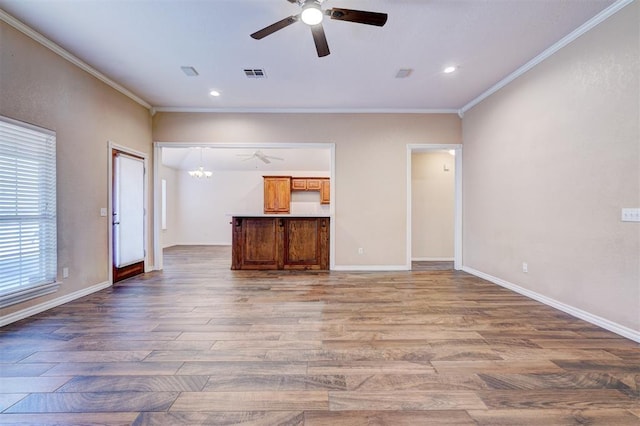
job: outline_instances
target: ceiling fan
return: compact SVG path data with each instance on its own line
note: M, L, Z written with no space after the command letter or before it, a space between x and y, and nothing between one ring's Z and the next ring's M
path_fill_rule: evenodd
M302 7L302 12L296 15L289 16L250 35L253 38L259 40L300 20L310 26L312 33L318 56L323 57L329 55L330 52L322 24L323 17L326 15L332 19L377 26L384 27L388 17L387 13L383 13L337 8L322 10L321 3L325 0L286 0L291 3L295 3Z
M265 155L262 151L258 150L256 151L255 151L251 154L237 154L237 156L246 157L246 159L242 161L247 161L253 158L258 159L262 161L266 164L268 164L272 162L269 160L278 160L283 161L284 159L280 157Z

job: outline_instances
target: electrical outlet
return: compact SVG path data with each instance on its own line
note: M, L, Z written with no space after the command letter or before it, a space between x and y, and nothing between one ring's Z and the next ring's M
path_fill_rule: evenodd
M69 276L69 269L68 267L64 267L62 271L63 278L68 278Z
M363 255L364 254L364 250L361 246L359 249L358 247L358 253L359 255Z
M525 262L523 262L522 265L522 269L523 273L528 273L528 264Z

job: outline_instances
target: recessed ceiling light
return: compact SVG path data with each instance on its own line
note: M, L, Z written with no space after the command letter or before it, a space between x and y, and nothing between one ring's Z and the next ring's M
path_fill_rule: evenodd
M456 71L457 67L453 66L449 66L445 68L444 67L443 72L449 74L447 73L451 73L455 71Z
M211 90L210 93L211 96L217 97L221 95L217 90Z

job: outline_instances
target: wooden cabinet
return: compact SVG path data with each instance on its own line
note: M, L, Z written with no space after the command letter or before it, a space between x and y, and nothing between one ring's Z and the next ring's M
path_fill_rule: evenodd
M306 190L311 191L319 191L321 188L321 182L322 182L327 179L313 178L307 178L307 185Z
M304 269L325 270L329 268L329 218L289 218L284 219L283 230L283 269Z
M290 213L291 182L291 177L287 176L264 176L264 213L269 214L275 214Z
M323 204L330 204L330 181L329 179L325 179L321 181L320 196L320 203Z
M320 191L320 204L330 204L330 179L322 177L301 177L279 176L263 176L264 182L264 214L282 214L290 212L291 194L292 191Z
M295 178L295 177L291 179L291 190L301 190L303 191L307 189L307 179L305 178Z
M231 269L243 269L266 270L283 269L282 258L283 235L278 218L238 218L234 217L232 223L233 227L232 240L232 265Z
M232 244L232 264L231 269L266 270L284 269L293 270L329 270L329 218L323 217L234 217L232 223L233 227Z
M330 179L321 177L291 177L291 191L320 191L320 204L330 204Z

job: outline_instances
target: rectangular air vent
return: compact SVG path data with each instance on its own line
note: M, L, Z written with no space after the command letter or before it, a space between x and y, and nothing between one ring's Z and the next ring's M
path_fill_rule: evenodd
M405 68L407 69L400 69L397 73L395 77L396 78L406 78L410 76L413 70L411 69Z
M184 74L190 77L198 76L199 74L195 68L190 66L181 66L181 70L182 70Z
M249 78L266 78L266 74L264 70L262 69L244 69L244 71L245 75Z

